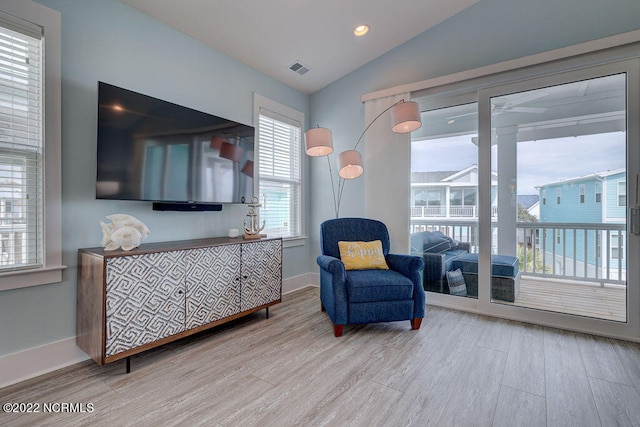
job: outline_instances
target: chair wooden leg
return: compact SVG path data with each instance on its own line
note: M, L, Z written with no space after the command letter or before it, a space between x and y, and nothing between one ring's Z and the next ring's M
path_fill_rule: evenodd
M416 330L420 329L422 318L415 318L411 320L411 324L412 330Z
M341 337L343 333L344 329L344 325L338 325L334 324L333 326L334 332L334 336L337 337Z

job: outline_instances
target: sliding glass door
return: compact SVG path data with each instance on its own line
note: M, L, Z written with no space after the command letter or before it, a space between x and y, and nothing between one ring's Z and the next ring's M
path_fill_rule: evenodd
M513 277L514 298L504 298L499 288L507 283L492 267L491 294L492 302L621 322L627 322L627 262L629 258L627 240L627 135L627 72L601 75L594 71L595 77L567 76L562 80L573 80L565 83L514 91L519 85L509 86L502 94L490 96L491 138L491 167L497 174L497 216L492 224L492 251L498 261L511 257L518 258L519 278ZM520 85L530 88L547 82L541 80Z
M427 291L477 299L477 274L462 286L455 286L455 274L460 282L462 275L456 264L462 255L478 251L478 160L477 101L440 108L435 105L420 115L425 126L412 134L410 229L411 250L412 254L421 254L425 259L424 286ZM448 102L455 102L460 100L452 99Z
M640 254L640 234L638 189L640 158L640 60L634 59L568 71L540 73L543 77L528 79L506 76L512 83L500 84L500 76L482 80L474 90L472 81L428 91L413 98L421 104L423 127L412 135L410 224L411 252L425 256L424 282L432 303L471 308L478 312L549 325L623 335L640 328L640 320L635 301L640 301L638 264L632 261ZM430 247L434 233L451 241L452 247ZM461 294L454 274L459 269L467 292ZM431 252L441 255L440 262L433 262Z

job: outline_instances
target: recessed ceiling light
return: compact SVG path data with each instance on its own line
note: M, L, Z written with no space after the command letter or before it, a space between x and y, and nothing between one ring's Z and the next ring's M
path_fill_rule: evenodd
M353 33L354 31L354 35L360 37L365 35L369 30L369 26L364 24L362 24L355 27Z

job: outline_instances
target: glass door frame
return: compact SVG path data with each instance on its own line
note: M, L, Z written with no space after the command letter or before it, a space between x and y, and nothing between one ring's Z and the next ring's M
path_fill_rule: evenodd
M640 169L640 58L635 58L551 74L541 77L478 89L478 114L479 150L478 154L479 178L479 241L478 292L477 309L481 313L549 326L601 334L609 336L625 338L640 336L640 263L627 263L627 322L623 323L494 303L491 302L490 288L492 231L491 216L491 195L486 189L491 188L491 98L510 94L615 74L626 73L627 77L627 121L627 156L626 160L627 180L627 259L640 259L640 236L631 233L629 208L638 203L630 196L636 194Z

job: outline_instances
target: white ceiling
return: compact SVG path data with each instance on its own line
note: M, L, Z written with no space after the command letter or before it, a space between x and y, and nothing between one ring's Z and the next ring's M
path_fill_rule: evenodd
M472 5L479 0L179 0L120 0L144 13L300 91L311 94ZM355 38L352 30L360 23L367 23L371 29L365 37ZM298 60L311 70L302 76L288 68Z

